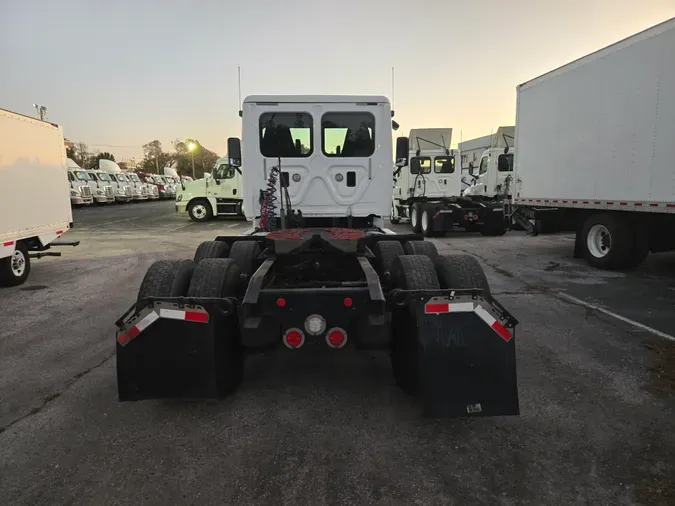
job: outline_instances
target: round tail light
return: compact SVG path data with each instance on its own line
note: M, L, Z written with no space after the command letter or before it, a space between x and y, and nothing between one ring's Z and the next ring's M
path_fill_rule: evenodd
M293 328L286 331L283 336L283 341L286 346L291 349L296 349L300 347L304 344L305 338L304 333L300 330L296 328Z
M340 328L336 327L329 330L326 335L326 341L329 346L333 348L341 348L346 344L347 340L347 336L346 331Z

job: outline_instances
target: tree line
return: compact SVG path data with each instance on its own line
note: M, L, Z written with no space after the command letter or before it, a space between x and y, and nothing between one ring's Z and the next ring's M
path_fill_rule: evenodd
M159 140L154 140L142 146L144 157L137 163L137 167L130 167L124 162L117 162L113 154L109 152L90 151L89 147L84 142L73 142L66 140L66 155L83 168L88 169L98 168L100 158L116 161L122 170L131 169L142 169L148 172L163 174L164 166L173 166L180 175L193 176L193 158L194 160L194 170L196 178L202 178L206 172L211 172L219 156L215 153L204 147L196 139L176 140L172 143L173 151L164 151L162 144Z

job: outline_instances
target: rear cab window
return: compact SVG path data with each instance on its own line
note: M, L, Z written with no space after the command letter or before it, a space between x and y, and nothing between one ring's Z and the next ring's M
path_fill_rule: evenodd
M414 175L421 174L429 174L431 171L431 157L412 157L410 163L410 173Z
M441 174L451 174L455 172L455 156L437 156L434 160L434 172Z
M260 115L259 122L259 132L260 152L264 157L275 158L298 158L309 157L313 152L313 118L309 113L301 112L268 112Z
M371 113L363 112L327 112L322 116L321 125L321 137L323 154L328 157L362 157L366 158L372 156L375 150L375 141L374 137L375 125L375 118Z

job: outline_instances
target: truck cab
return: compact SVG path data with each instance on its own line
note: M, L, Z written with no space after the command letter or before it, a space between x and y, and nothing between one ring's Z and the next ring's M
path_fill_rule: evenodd
M138 177L140 178L142 182L146 185L147 189L148 198L151 200L158 200L160 197L159 188L154 178L153 174L142 172L137 172Z
M176 202L176 212L180 214L187 214L194 222L206 221L215 216L243 216L242 168L230 166L228 157L222 157L216 161L211 174L205 174L205 178L194 181L184 181L181 186L177 187Z
M134 201L143 201L148 199L148 190L147 185L144 184L136 173L128 171L123 172L123 173L132 189L132 197Z
M67 173L70 189L70 200L72 206L78 206L91 205L93 201L92 191L89 185L90 177L88 173L80 169L79 166L73 167L69 164Z
M489 200L494 200L511 199L513 185L513 175L515 150L508 147L502 148L492 148L485 150L481 156L479 165L476 167L470 164L469 172L473 180L473 184L464 190L463 196Z

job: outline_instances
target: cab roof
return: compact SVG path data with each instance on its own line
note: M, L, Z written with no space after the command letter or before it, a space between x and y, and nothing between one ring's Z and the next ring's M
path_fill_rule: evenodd
M384 96L366 95L251 95L244 98L244 103L323 103L378 103L390 104L388 98Z

